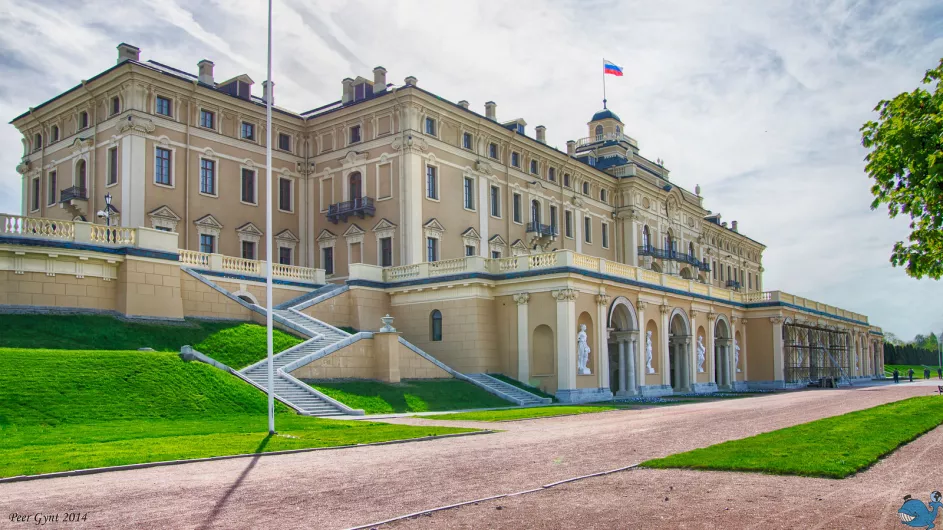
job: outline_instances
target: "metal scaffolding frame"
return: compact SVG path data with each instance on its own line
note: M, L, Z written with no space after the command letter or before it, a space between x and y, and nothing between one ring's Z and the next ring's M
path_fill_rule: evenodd
M787 383L804 383L819 381L823 378L847 379L854 361L850 345L851 338L847 332L834 330L808 324L792 323L783 324L784 354L784 375Z

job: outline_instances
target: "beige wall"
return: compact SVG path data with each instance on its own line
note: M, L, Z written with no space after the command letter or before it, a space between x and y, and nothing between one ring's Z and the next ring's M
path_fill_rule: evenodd
M187 273L180 271L183 294L183 305L185 317L194 317L243 320L247 321L252 319L252 312L209 286L195 279Z
M101 278L90 277L78 278L73 275L60 274L49 276L43 273L29 272L17 274L13 271L0 271L0 305L46 306L50 307L79 308L103 310L116 310L116 281L107 281Z
M182 273L178 264L173 262L140 259L128 256L118 270L116 310L128 316L143 316L159 318L181 319L184 315L180 278Z
M382 379L382 368L379 364L375 351L376 345L374 339L362 339L322 358L314 361L292 372L293 377L305 379L343 379L347 378ZM403 379L418 379L451 378L450 374L397 342L395 354L398 358L399 377Z

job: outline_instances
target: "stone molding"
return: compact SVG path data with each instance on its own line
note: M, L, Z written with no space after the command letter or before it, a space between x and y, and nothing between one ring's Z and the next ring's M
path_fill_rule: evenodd
M559 302L574 301L579 297L579 291L571 288L567 288L565 289L551 291L551 295Z
M530 295L529 293L520 293L512 295L512 299L519 305L525 305L529 303Z

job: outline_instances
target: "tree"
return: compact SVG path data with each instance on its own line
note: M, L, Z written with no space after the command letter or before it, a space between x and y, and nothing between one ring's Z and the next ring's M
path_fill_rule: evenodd
M919 87L912 92L901 93L892 99L880 101L873 111L880 113L877 121L868 121L861 128L863 146L871 151L865 156L867 174L875 181L870 190L875 198L871 204L871 210L886 204L891 219L902 213L911 217L909 243L895 242L890 260L893 266L904 266L908 275L917 278L926 276L939 280L943 274L943 80L943 58L940 63L935 69L928 70L923 80L933 91Z

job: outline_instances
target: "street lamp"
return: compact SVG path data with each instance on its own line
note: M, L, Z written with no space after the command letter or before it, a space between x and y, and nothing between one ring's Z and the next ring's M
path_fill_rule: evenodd
M97 217L106 219L106 225L110 227L110 220L113 214L112 206L111 205L112 197L110 193L106 193L104 198L106 205L105 209L97 211Z

